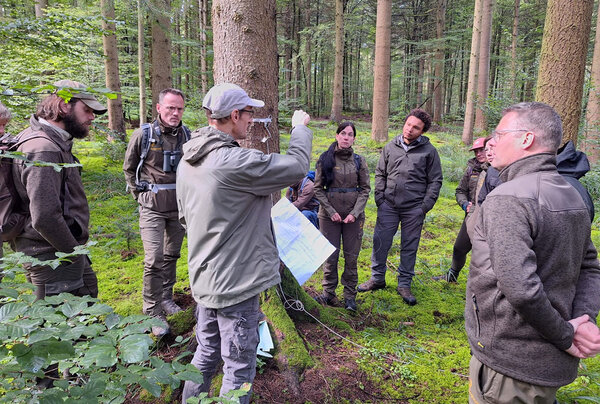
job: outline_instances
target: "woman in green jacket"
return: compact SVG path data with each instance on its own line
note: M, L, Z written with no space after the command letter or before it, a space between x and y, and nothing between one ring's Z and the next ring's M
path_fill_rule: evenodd
M370 189L370 179L366 159L354 153L352 146L355 140L356 132L354 124L345 121L336 129L336 140L319 158L317 163L314 188L316 196L320 203L318 214L320 229L324 236L336 247L336 251L329 257L324 265L323 293L315 298L320 304L337 305L335 290L338 284L338 274L337 270L340 248L343 243L345 265L341 280L343 286L344 304L347 310L356 311L356 288L358 280L357 269L357 260L362 241L364 220L365 216L364 212Z

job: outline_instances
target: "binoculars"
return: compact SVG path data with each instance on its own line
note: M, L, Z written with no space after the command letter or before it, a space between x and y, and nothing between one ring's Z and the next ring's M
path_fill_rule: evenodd
M176 171L178 165L181 159L181 151L177 150L169 151L164 149L163 154L163 169L164 173Z

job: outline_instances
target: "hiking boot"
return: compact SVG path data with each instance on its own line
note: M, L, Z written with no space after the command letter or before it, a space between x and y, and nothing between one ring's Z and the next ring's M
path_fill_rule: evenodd
M356 302L354 298L347 298L349 299L345 299L345 309L352 312L357 312L357 306Z
M402 297L404 302L407 304L412 306L417 304L417 301L415 297L412 293L410 287L400 287L400 285L397 289L397 293Z
M156 315L151 317L161 322L163 324L157 324L152 326L151 329L152 334L157 337L162 337L170 332L170 328L167 321L165 316L163 315Z
M161 304L162 308L166 315L172 315L182 311L182 308L175 303L172 299L166 299L168 300L163 300Z
M327 305L335 307L339 307L340 303L337 297L335 296L331 296L326 293L322 293L322 294L315 296L314 299L320 304L324 306Z
M456 283L459 273L450 268L446 274L432 277L432 279L437 281L444 280L450 283Z
M375 281L372 277L369 280L361 284L357 287L357 292L362 292L373 291L385 288L386 284L384 280L384 282L379 282Z

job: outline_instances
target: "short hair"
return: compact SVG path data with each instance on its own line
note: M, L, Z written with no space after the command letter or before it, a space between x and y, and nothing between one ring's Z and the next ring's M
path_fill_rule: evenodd
M0 120L5 120L9 121L12 117L12 115L9 109L0 102Z
M336 134L338 134L342 131L347 127L349 126L352 127L355 139L357 134L355 126L352 122L343 122L337 127Z
M560 117L556 111L550 106L544 103L538 102L522 102L514 105L507 108L502 111L502 117L512 112L517 114L517 118L520 126L535 133L537 135L536 139L542 147L547 148L549 151L556 152L561 144L563 135L562 122Z
M39 104L38 103L36 114L37 117L52 121L62 121L62 120L66 114L60 110L60 105L66 102L61 97L55 93L54 93L44 98ZM76 98L71 98L68 104L70 105L74 105L78 102L81 102L81 100Z
M204 108L207 118L208 122L212 121L210 120L219 122L220 124L224 124L231 119L231 115L221 118L213 118L211 117L212 113L209 109L205 108Z
M173 94L181 97L185 103L185 98L184 94L181 90L173 88L168 88L163 90L159 93L158 102L161 103L164 99L164 97L168 94Z
M430 129L431 125L431 117L425 110L418 108L411 110L409 114L406 117L404 122L406 122L407 121L409 117L413 116L421 120L424 124L423 133L427 132Z

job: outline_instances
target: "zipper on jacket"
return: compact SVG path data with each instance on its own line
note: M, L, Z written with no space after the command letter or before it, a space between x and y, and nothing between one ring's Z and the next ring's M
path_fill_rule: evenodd
M479 315L479 310L476 297L474 293L472 296L473 306L477 323L477 337L481 336L480 335L480 327L481 329ZM478 342L478 345L483 348L483 344L482 346L480 342Z

